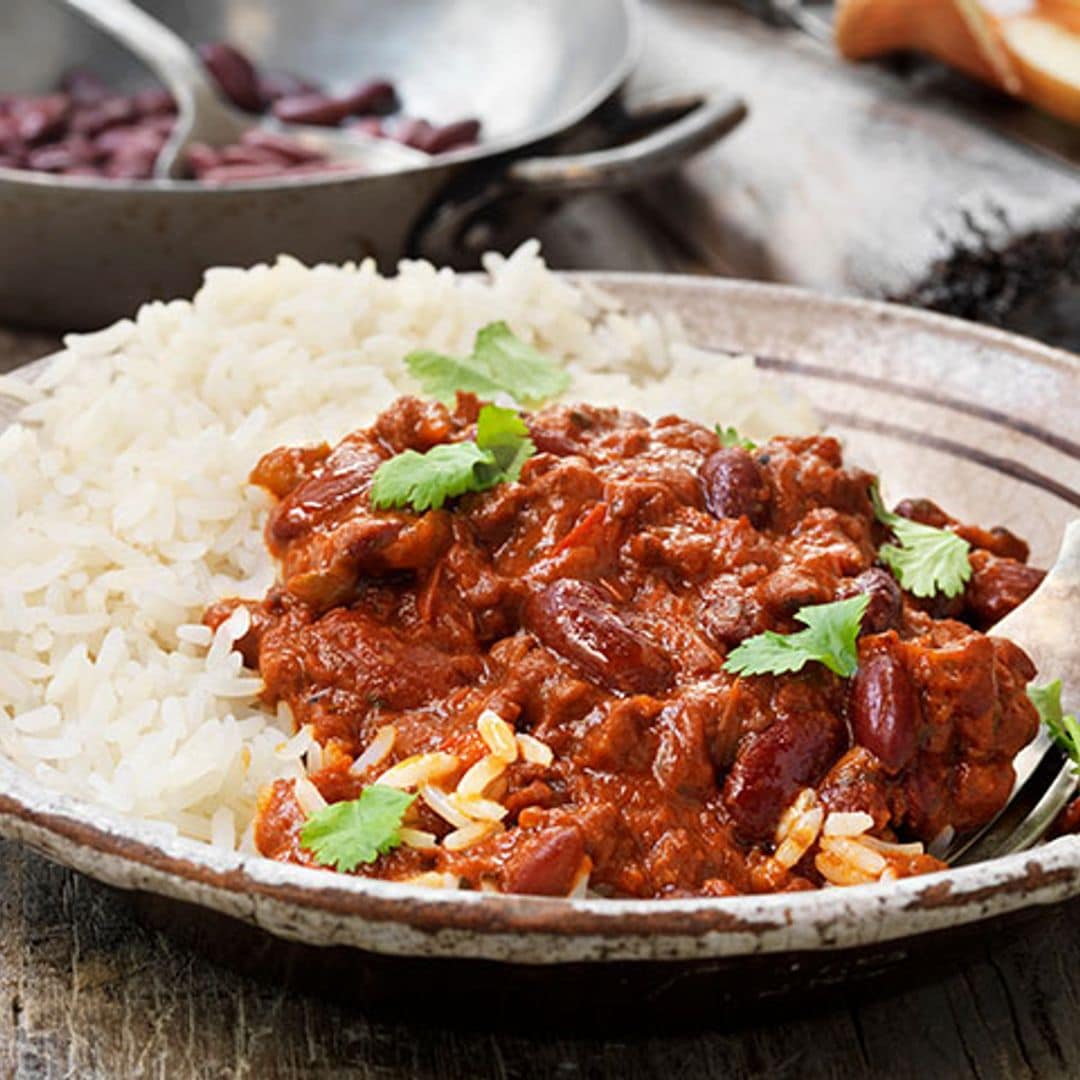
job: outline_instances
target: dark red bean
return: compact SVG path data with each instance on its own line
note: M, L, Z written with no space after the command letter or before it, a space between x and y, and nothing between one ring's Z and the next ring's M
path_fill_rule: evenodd
M566 579L550 584L530 597L525 610L525 624L545 646L572 662L590 677L608 688L625 693L657 693L669 685L672 675L671 663L661 650L643 634L626 624L598 586L588 582Z
M141 117L149 117L174 116L177 110L175 100L167 90L159 87L140 91L133 96L132 101L135 110Z
M1022 603L1041 584L1046 572L1011 558L1001 558L984 551L974 551L970 557L973 572L965 592L965 605L972 622L980 629L987 630Z
M241 143L246 146L269 151L277 155L285 161L299 164L322 159L320 152L305 146L298 141L278 133L259 128L252 128L241 135Z
M401 107L393 84L383 78L366 82L342 97L342 101L349 103L349 113L355 115L387 115L396 111Z
M425 120L416 118L404 118L390 131L390 136L397 141L417 149L422 149L434 132L433 126Z
M274 165L286 167L290 164L289 160L270 150L239 144L222 147L220 153L221 165Z
M375 117L365 117L363 118L349 122L346 126L347 130L358 132L371 137L379 138L386 137L386 133L380 120Z
M266 72L258 76L258 82L260 97L264 107L268 107L278 100L285 97L296 97L322 92L322 87L315 82L287 72Z
M534 832L525 832L506 861L502 883L504 891L519 894L554 896L566 896L572 887L585 855L584 845L579 830L571 826L554 826Z
M282 164L238 164L232 165L220 164L207 169L199 175L199 179L212 183L225 183L256 180L279 177L288 171Z
M842 720L830 713L795 713L782 716L768 728L752 737L737 756L724 785L724 802L731 813L739 835L748 841L766 841L773 837L779 817L802 788L816 783L846 747L847 733Z
M480 130L480 121L473 119L468 119L449 124L436 128L428 139L425 145L421 147L426 153L437 154L442 153L472 145L476 143Z
M235 47L223 42L200 44L198 51L203 63L220 87L224 95L238 107L246 111L255 113L262 111L263 103L254 66L248 57Z
M76 105L91 105L100 102L110 94L109 88L103 80L94 72L86 69L77 68L69 71L63 76L60 82L60 89L69 95Z
M842 583L837 599L845 599L862 594L870 595L870 602L862 621L860 634L877 634L898 626L902 611L902 592L892 575L883 567L873 567Z
M16 102L11 113L15 121L17 136L28 143L40 142L59 134L63 129L71 109L71 99L65 94L52 94L44 96L26 98Z
M302 96L281 98L272 105L273 114L284 122L330 126L336 126L350 114L350 107L346 99L336 98L321 94L307 94Z
M197 176L221 164L221 159L217 150L205 143L192 143L187 150L187 161L189 166Z
M903 659L901 642L894 632L864 642L860 649L859 667L850 687L850 716L855 742L871 751L890 773L897 774L912 760L918 747L919 711L916 691Z
M31 151L26 159L29 168L40 171L51 172L60 172L81 164L85 164L87 159L78 157L71 147L61 143L47 146Z
M0 154L0 168L21 169L25 167L25 158L9 154Z
M759 466L749 452L739 447L728 447L715 451L703 464L700 471L700 481L706 507L713 516L719 518L737 518L746 516L755 527L761 527L767 519L770 491Z

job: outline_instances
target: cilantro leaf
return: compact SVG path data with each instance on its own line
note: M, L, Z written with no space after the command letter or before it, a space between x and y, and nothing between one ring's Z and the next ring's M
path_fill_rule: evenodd
M312 814L301 829L300 838L302 847L311 852L318 863L351 873L360 863L371 863L381 854L388 852L401 843L399 831L406 811L417 797L387 786L373 785L364 789L358 799L331 804Z
M534 405L562 393L570 385L570 376L536 349L516 337L504 321L488 324L477 333L471 356L456 358L426 350L417 351L407 355L404 362L425 392L445 401L451 401L456 391L472 392L482 397L492 398L504 393L524 405Z
M725 670L744 675L779 674L798 671L810 661L820 662L835 673L845 678L854 675L858 665L857 639L861 623L870 601L868 593L844 600L802 607L795 616L806 628L786 636L769 630L745 640L727 656L724 664Z
M876 482L871 489L871 496L877 520L889 528L898 543L882 545L878 553L879 558L895 575L903 588L917 597L930 597L940 592L948 598L961 594L973 571L969 560L970 544L956 533L910 520L885 509Z
M1064 714L1061 703L1062 682L1058 679L1042 687L1028 686L1027 695L1038 711L1040 718L1052 740L1062 748L1073 762L1075 771L1080 771L1080 724L1074 714Z
M757 444L752 440L741 435L735 427L731 426L721 427L718 423L714 428L723 448L737 447L750 451L757 449Z
M476 444L480 448L491 453L501 474L500 480L517 481L524 463L535 452L535 445L529 437L528 427L515 410L492 405L485 405L478 414Z
M517 481L524 463L535 451L535 446L528 436L528 428L514 410L486 404L478 413L476 441L440 444L423 453L412 450L406 451L382 463L374 473L371 490L371 504L376 509L398 508L408 506L419 512L440 508L446 500L470 492L485 491L503 482Z
M405 357L405 364L420 384L424 392L445 402L452 402L456 392L461 391L473 393L483 398L493 398L505 392L504 386L481 368L471 357L462 359L448 356L431 351L422 350L412 352Z
M436 445L424 453L408 450L382 463L375 471L371 489L371 502L376 509L410 506L418 512L440 508L447 499L472 491L484 490L486 476L495 466L491 454L481 450L475 442L460 442Z

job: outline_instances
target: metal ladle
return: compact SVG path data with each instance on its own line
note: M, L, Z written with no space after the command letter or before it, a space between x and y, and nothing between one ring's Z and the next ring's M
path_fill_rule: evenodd
M287 124L270 117L246 114L223 101L197 54L178 34L128 0L62 0L135 54L162 80L177 102L178 118L170 137L156 159L154 173L156 179L176 179L185 176L187 152L193 143L201 142L215 147L235 143L245 131L260 127L286 136L337 163L353 164L367 172L382 173L404 170L430 161L428 155L391 140L372 137L361 132L343 131L309 125Z

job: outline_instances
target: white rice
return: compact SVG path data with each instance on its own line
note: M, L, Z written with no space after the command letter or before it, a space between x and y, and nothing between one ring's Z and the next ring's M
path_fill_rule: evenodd
M548 272L533 241L508 258L487 256L487 278L465 278L420 262L404 263L394 278L381 277L372 264L306 268L290 257L246 271L214 269L192 302L154 303L100 333L68 338L66 352L30 385L10 377L0 382L0 393L24 402L18 421L0 434L0 752L48 786L217 844L248 846L256 792L275 777L302 777L313 744L307 732L293 733L287 708L271 714L256 702L260 684L231 646L244 632L246 613L237 613L212 635L200 623L206 604L226 596L261 597L275 576L261 536L269 498L245 480L261 454L278 445L337 440L404 392L416 391L401 357L420 346L464 355L482 325L504 318L517 334L568 365L575 379L567 397L734 425L753 437L813 428L808 408L763 386L750 359L714 355L686 345L673 318L628 315L593 287L575 288Z

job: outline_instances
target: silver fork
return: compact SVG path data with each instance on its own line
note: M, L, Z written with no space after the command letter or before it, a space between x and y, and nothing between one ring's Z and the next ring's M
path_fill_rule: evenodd
M976 833L954 838L942 857L952 864L962 865L1029 849L1040 841L1080 784L1072 761L1062 762L1062 754L1042 727L1034 740L1014 757L1015 783L1006 806L996 818ZM1027 651L1039 669L1038 682L1043 683L1061 678L1065 711L1076 708L1080 681L1080 624L1076 621L1080 606L1080 519L1068 525L1057 560L1036 592L992 629L995 636L1010 638Z

